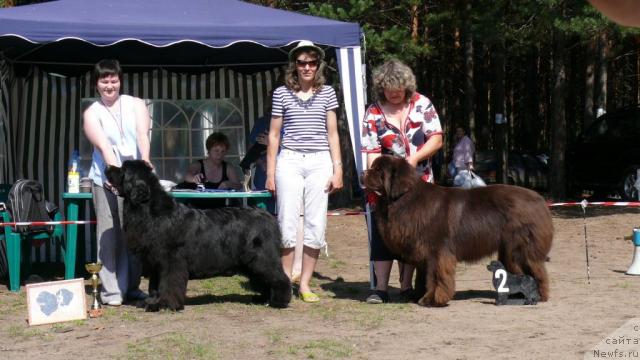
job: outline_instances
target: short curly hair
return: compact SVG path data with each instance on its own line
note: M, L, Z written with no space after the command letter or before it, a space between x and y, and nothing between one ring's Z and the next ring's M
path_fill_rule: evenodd
M387 101L383 91L386 89L405 89L405 101L409 102L415 93L416 91L416 79L414 73L407 65L396 59L391 59L375 68L372 73L372 91L377 100L383 103Z
M230 143L228 138L225 134L218 132L214 132L207 137L205 144L207 151L208 152L209 152L211 148L217 145L224 145L228 151L229 147L230 149Z

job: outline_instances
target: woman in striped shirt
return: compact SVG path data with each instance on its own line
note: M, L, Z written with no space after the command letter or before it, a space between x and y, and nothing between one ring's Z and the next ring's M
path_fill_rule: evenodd
M291 277L298 221L302 206L304 206L304 244L299 296L304 302L319 302L319 297L311 291L309 284L321 249L326 246L325 233L327 216L328 194L343 188L342 167L335 109L338 107L335 91L329 86L324 85L324 51L309 41L301 41L289 52L289 65L286 71L285 79L286 85L278 88L273 92L272 111L267 156L267 173L266 188L276 196L279 222L283 237L282 252L282 262L285 272Z

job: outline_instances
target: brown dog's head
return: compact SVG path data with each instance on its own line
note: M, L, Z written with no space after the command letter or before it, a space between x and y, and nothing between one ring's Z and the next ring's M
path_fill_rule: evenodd
M121 196L135 204L139 204L150 201L151 188L161 188L159 181L154 173L152 168L144 161L140 160L128 160L123 163L122 167L108 166L105 170L105 174L108 180Z
M366 171L364 175L363 183L366 189L373 192L382 197L392 201L399 198L405 193L411 190L419 180L415 170L405 159L392 156L384 155L379 157L372 163L371 168Z

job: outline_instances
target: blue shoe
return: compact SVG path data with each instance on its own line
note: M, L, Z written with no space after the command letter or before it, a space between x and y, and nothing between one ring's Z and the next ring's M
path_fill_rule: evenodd
M134 289L136 290L132 290L127 293L126 298L128 300L134 301L137 300L143 300L147 298L149 296L141 290L139 289Z

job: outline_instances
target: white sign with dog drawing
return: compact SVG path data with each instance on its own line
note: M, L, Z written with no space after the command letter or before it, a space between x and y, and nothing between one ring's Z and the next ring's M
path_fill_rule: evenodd
M25 285L26 293L28 313L28 321L29 325L36 325L60 322L83 319L86 319L87 315L86 297L84 289L84 279L78 278L79 279L66 280L31 284Z

